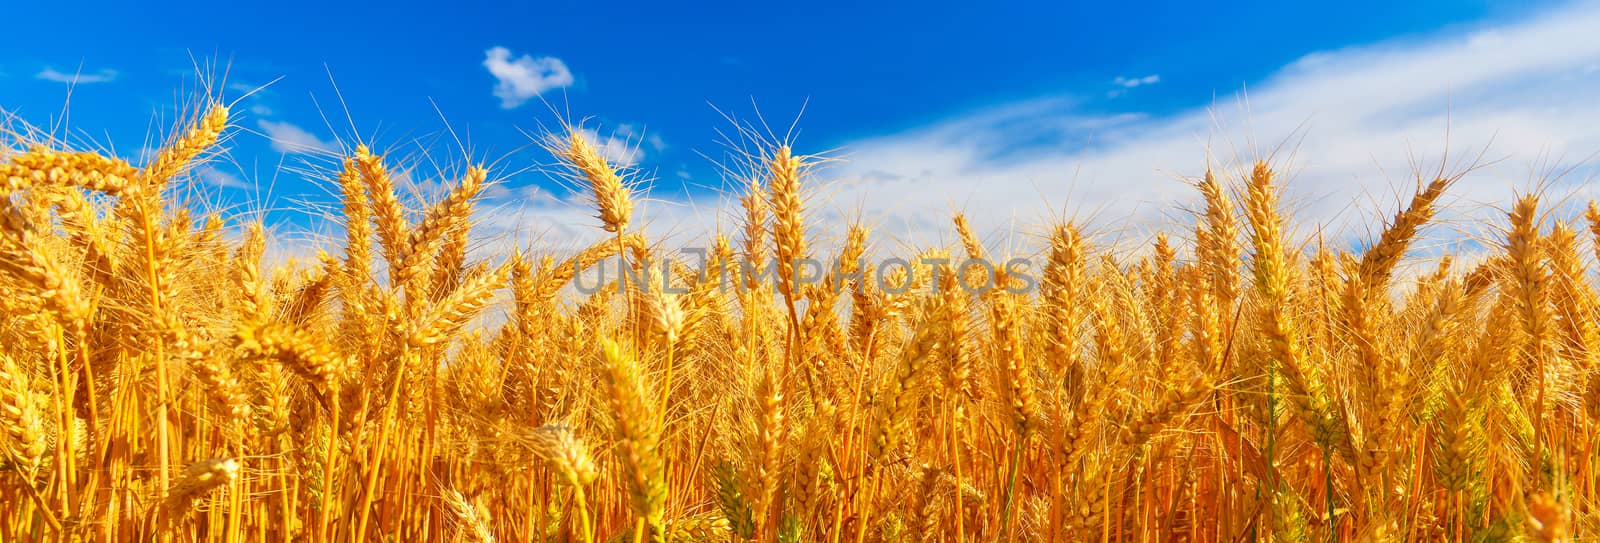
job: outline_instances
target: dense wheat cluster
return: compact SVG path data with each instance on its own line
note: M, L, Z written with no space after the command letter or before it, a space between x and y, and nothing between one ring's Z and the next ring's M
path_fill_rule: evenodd
M206 158L229 128L229 109L211 104L140 166L13 133L0 145L0 436L0 542L81 539L140 541L615 541L912 542L935 541L1564 541L1596 534L1597 296L1589 275L1600 210L1573 224L1548 217L1533 194L1515 199L1485 259L1403 274L1410 251L1454 179L1426 180L1371 240L1341 248L1302 238L1282 209L1279 184L1267 163L1197 179L1192 231L1174 231L1135 251L1112 251L1069 222L1049 226L1031 269L965 265L966 260L1001 261L959 214L950 223L961 245L929 248L889 270L867 225L807 224L812 160L778 144L754 153L736 232L707 239L704 264L661 251L635 219L633 185L575 128L545 141L592 197L603 241L571 256L528 251L469 260L475 202L492 174L470 167L438 201L418 204L398 189L393 159L361 145L328 182L342 193L343 243L330 243L314 262L262 262L269 235L259 223L207 214L173 200L174 184ZM667 285L645 273L617 275L595 293L575 293L574 277L604 263L641 272L659 261L678 270ZM830 262L819 277L804 277L801 258ZM769 276L743 273L776 261Z

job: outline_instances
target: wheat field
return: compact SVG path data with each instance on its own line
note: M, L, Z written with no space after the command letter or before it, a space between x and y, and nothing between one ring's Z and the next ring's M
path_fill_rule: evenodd
M1180 215L1192 222L1130 252L1097 243L1071 220L1047 226L1040 246L1004 254L983 244L960 213L948 222L960 243L877 259L902 248L874 237L867 224L808 224L813 158L776 143L755 151L736 229L700 240L709 257L698 263L659 248L633 214L642 194L576 127L554 133L545 142L592 198L601 241L571 256L525 250L469 259L475 203L494 174L471 167L436 202L413 202L398 191L393 159L365 145L350 150L335 178L340 236L303 263L263 257L270 235L260 223L175 199L175 183L207 159L231 129L229 108L208 102L143 165L16 132L0 138L0 174L7 197L0 233L0 541L759 541L764 542L1575 541L1597 534L1595 423L1600 414L1598 295L1590 277L1600 213L1559 221L1538 193L1512 194L1483 253L1418 261L1416 245L1456 177L1426 179L1362 242L1343 248L1300 236L1269 162L1205 173ZM621 272L580 293L574 279L607 263ZM1021 255L1037 255L1037 266L987 265Z

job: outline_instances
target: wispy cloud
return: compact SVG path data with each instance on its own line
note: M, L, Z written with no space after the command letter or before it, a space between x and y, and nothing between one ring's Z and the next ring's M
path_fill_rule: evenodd
M262 119L257 121L258 126L270 141L271 148L276 151L289 154L305 154L334 151L337 147L334 142L324 140L300 126L284 121L274 121Z
M228 82L226 89L243 94L251 94L264 91L265 87L251 82L239 81Z
M624 123L617 126L615 136L622 138L637 145L647 146L655 152L664 151L668 146L658 133L648 132L643 128L633 123Z
M564 88L573 84L574 78L567 66L561 59L553 57L535 57L525 54L514 59L509 49L497 46L487 50L483 64L498 81L493 94L501 100L501 107L507 109L516 108L532 98L552 89Z
M609 135L603 136L593 129L583 129L584 134L597 146L600 152L611 164L622 167L629 167L638 164L644 157L642 150L625 135L620 128Z
M834 202L865 204L864 216L881 217L890 231L934 235L945 228L950 208L962 208L997 231L1011 221L1039 222L1074 213L1150 226L1187 218L1168 215L1174 204L1192 203L1197 195L1178 179L1200 174L1208 165L1270 157L1285 171L1300 225L1327 224L1333 229L1395 204L1395 193L1410 192L1414 166L1433 169L1447 150L1456 169L1487 147L1486 166L1466 177L1451 193L1463 202L1501 202L1511 197L1511 186L1531 186L1530 173L1576 165L1600 150L1600 103L1591 99L1600 89L1600 73L1585 69L1600 59L1600 4L1582 4L1549 11L1534 17L1475 30L1310 54L1250 87L1248 95L1210 105L1211 90L1195 93L1196 107L1168 115L1085 113L1073 95L1050 96L996 107L905 132L845 144L845 162L833 171L841 180ZM1115 80L1125 88L1147 84L1148 78ZM1240 89L1216 89L1224 97Z
M203 182L217 187L243 189L251 186L238 176L218 169L212 166L203 166L196 171L196 175Z
M1234 182L1249 160L1270 158L1283 174L1289 206L1301 234L1325 224L1330 241L1350 243L1381 215L1389 213L1413 189L1414 175L1432 176L1446 150L1456 171L1487 149L1480 167L1455 185L1443 205L1470 213L1493 212L1484 202L1507 202L1514 188L1530 188L1541 173L1578 165L1600 150L1600 102L1593 100L1600 88L1600 3L1551 9L1528 18L1417 38L1377 43L1308 55L1249 85L1248 99L1239 87L1196 90L1192 107L1157 116L1140 112L1100 113L1081 106L1100 91L1090 88L998 105L909 130L845 143L833 154L839 158L809 183L819 194L807 202L817 234L837 236L846 217L868 217L883 246L916 246L949 240L951 210L965 210L979 233L1030 232L1029 226L1069 217L1096 231L1136 233L1154 228L1187 228L1193 219L1173 211L1196 203L1200 196L1184 182L1213 166ZM648 197L635 216L649 223L652 234L667 233L682 241L702 239L737 215L731 195L695 196L688 200ZM486 217L485 227L548 233L540 239L579 244L600 238L589 210L576 198ZM1006 249L1038 246L1035 238L988 239ZM1572 183L1556 189L1600 197L1600 185ZM1450 234L1450 220L1432 234Z
M1147 76L1130 78L1118 76L1113 80L1113 84L1125 88L1132 88L1159 83L1161 81L1159 74L1152 74Z
M88 84L105 83L113 81L117 78L118 74L117 70L105 69L83 73L68 73L59 71L51 67L46 67L35 75L35 79L70 84Z
M1138 87L1151 85L1161 82L1159 74L1152 74L1141 77L1117 77L1112 80L1112 85L1116 87L1106 93L1107 97L1112 98L1117 98Z

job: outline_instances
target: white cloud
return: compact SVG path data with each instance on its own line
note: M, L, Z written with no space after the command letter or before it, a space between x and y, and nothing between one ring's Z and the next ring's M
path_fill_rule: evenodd
M235 81L227 84L226 89L242 94L254 94L262 91L267 87L252 83L240 81Z
M648 145L653 151L658 152L665 150L668 146L666 142L656 133L646 133L646 130L632 123L623 123L618 125L614 132L614 135L623 139L636 145Z
M338 146L333 142L324 140L303 128L288 122L261 119L257 121L258 126L270 141L272 149L281 153L294 154L305 154L334 151Z
M1145 85L1155 84L1160 82L1160 78L1159 74L1152 74L1147 76L1130 78L1118 76L1113 80L1113 84L1125 88L1133 88Z
M1482 166L1457 184L1442 204L1471 213L1495 213L1489 204L1509 202L1513 190L1530 188L1542 173L1577 164L1600 150L1600 72L1594 71L1600 56L1600 3L1548 10L1538 16L1482 28L1311 54L1250 85L1247 99L1224 98L1212 105L1213 88L1194 92L1192 108L1165 115L1088 113L1082 105L1097 89L1003 104L907 131L846 143L832 154L840 159L808 181L818 194L808 200L813 234L838 239L848 217L865 217L874 228L876 246L896 249L949 242L951 211L964 209L979 233L1020 232L1014 239L986 237L1000 251L1038 248L1037 227L1058 218L1074 218L1093 231L1124 236L1103 242L1139 241L1143 228L1188 229L1193 219L1178 210L1196 205L1199 195L1179 178L1200 175L1210 162L1230 174L1254 158L1271 158L1285 177L1288 205L1300 235L1326 224L1328 239L1345 244L1370 237L1377 220L1392 213L1400 194L1413 190L1413 163L1430 176L1446 150L1457 169L1488 147ZM484 237L563 248L580 247L604 235L582 197L566 195L533 204L509 199L481 211ZM659 239L700 242L709 231L737 229L736 194L675 199L636 195L635 222ZM1575 203L1600 194L1586 178L1572 177L1551 196L1577 193ZM1445 222L1430 230L1442 238L1471 221ZM1214 89L1217 96L1233 96L1241 87Z
M493 94L501 100L501 107L507 109L516 108L528 100L549 90L570 86L575 81L572 73L561 59L553 57L535 57L525 54L513 60L510 51L504 47L493 47L487 51L483 64L498 81Z
M603 157L615 167L630 168L645 158L645 152L638 150L638 144L631 143L621 127L609 136L603 136L591 128L582 128L589 141L593 141Z
M35 75L35 79L71 84L90 84L111 82L118 76L118 72L109 68L87 73L69 73L63 72L47 67Z
M238 176L227 172L222 171L212 166L203 166L196 171L196 174L202 182L218 187L243 189L251 186Z
M1113 79L1112 84L1115 88L1107 92L1106 96L1110 98L1117 98L1127 93L1133 88L1155 84L1160 82L1160 77L1157 73L1145 76L1129 78L1120 76Z
M1186 226L1190 218L1172 213L1176 205L1196 203L1197 194L1177 178L1202 174L1210 157L1222 165L1270 157L1286 175L1297 224L1307 229L1318 223L1350 235L1366 235L1377 215L1391 214L1398 193L1413 190L1413 160L1430 175L1446 151L1457 170L1487 147L1486 166L1468 175L1447 198L1464 207L1509 201L1513 188L1529 189L1540 174L1582 162L1600 150L1599 74L1588 70L1600 57L1600 3L1567 7L1470 33L1458 32L1308 55L1249 88L1248 98L1225 99L1211 108L1209 89L1192 96L1198 106L1166 116L1085 114L1077 97L1054 96L998 106L924 127L845 144L830 200L847 209L863 204L862 216L878 218L884 228L924 242L942 239L951 209L963 209L992 231L1011 231L1011 223L1038 224L1062 216L1128 222L1114 226ZM1148 78L1117 80L1123 88L1146 84ZM1595 191L1592 187L1566 185L1566 191ZM1239 89L1216 89L1225 97Z

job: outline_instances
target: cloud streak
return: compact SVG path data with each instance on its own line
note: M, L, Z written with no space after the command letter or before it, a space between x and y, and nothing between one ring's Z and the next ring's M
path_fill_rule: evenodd
M336 150L337 146L334 142L324 140L300 126L284 121L274 121L262 119L257 121L258 126L269 140L272 149L281 153L290 154L309 154L329 152Z
M1152 74L1146 76L1129 78L1120 76L1115 78L1112 83L1117 86L1125 88L1135 88L1140 86L1156 84L1160 82L1160 78L1159 74Z
M195 173L201 181L207 184L222 188L243 189L250 188L250 184L246 182L238 176L218 169L212 166L207 165L200 168Z
M87 73L70 73L62 72L50 67L46 67L35 75L35 79L68 84L90 84L107 83L115 80L118 76L118 71L109 69L104 69Z
M1138 87L1151 85L1161 82L1159 74L1152 74L1141 77L1117 77L1112 80L1112 85L1116 87L1106 93L1108 98L1117 98Z

